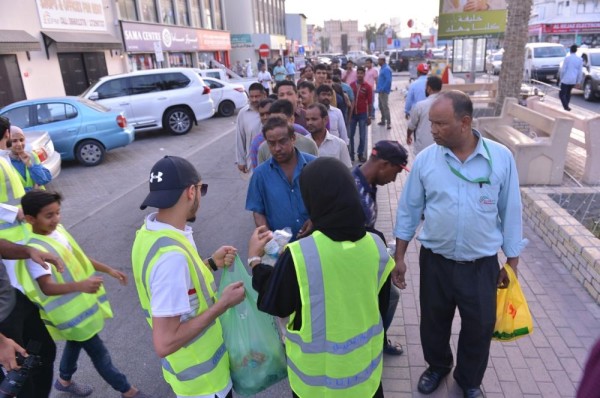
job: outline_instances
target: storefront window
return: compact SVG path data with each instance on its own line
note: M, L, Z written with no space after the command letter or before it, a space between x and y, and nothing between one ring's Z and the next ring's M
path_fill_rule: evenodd
M188 9L187 4L187 0L177 0L178 23L180 25L188 26L190 25Z
M145 22L158 22L157 13L155 2L155 0L140 0L142 16L142 20Z
M138 17L136 7L136 0L123 0L119 2L119 8L120 18L124 20L132 20L137 21Z
M192 57L190 53L170 53L169 56L169 63L170 67L193 67L192 61Z
M210 68L210 62L214 57L214 53L210 52L197 52L198 56L199 66L200 68L205 69Z
M214 0L214 20L215 24L214 28L220 30L224 30L224 28L222 18L221 5L221 1L219 0Z
M157 69L158 67L154 54L129 54L130 62L132 67L132 71L153 69Z
M191 18L191 22L192 26L197 27L202 27L200 9L201 9L200 4L200 0L191 0L190 2L191 6L191 10L190 14Z
M206 24L203 28L209 29L213 29L212 16L211 0L204 0L204 12L205 16Z
M173 24L175 23L174 16L174 10L173 1L171 0L162 0L160 1L161 9L161 23L168 24Z

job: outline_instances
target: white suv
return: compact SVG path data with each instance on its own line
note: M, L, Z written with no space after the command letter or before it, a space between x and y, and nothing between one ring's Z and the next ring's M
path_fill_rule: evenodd
M203 81L201 77L190 68L168 68L165 69L146 70L117 75L105 76L85 91L81 96L87 99L93 100L113 110L125 112L128 122L138 131L164 129L175 135L185 134L191 130L193 124L212 117L215 112L214 104L210 97L210 88Z

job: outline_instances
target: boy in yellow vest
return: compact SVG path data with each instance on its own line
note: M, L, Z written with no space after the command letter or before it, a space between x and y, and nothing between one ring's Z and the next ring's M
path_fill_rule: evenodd
M65 264L64 273L53 273L38 266L28 260L25 264L17 266L17 277L29 299L38 305L43 319L53 339L67 340L65 346L59 368L59 376L54 385L55 389L77 396L89 396L92 392L92 387L73 382L71 378L77 369L77 361L82 348L86 351L101 377L124 397L146 398L149 396L129 384L126 377L112 363L110 355L98 334L104 327L104 319L112 316L112 311L104 290L102 277L96 276L96 272L103 272L117 279L124 285L128 282L125 274L87 256L60 223L61 195L55 192L32 190L22 198L22 206L26 221L31 225L33 233L27 239L28 244L37 249L57 255Z

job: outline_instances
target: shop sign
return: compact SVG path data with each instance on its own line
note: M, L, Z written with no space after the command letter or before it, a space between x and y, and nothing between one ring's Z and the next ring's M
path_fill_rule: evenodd
M600 22L583 22L579 23L565 23L543 24L529 25L529 34L539 34L541 29L541 33L548 34L580 33L596 33L600 32Z
M199 40L195 29L168 26L130 23L121 21L121 23L126 51L133 52L154 52L154 42L160 42L163 51L197 51L200 49Z
M196 30L198 39L200 44L200 49L214 51L229 50L232 48L231 43L230 33L229 32L213 30Z
M55 29L68 30L91 31L107 31L107 26L104 14L104 6L102 0L60 0L38 0L36 1L42 29Z
M231 34L231 48L253 48L252 38L250 34Z
M507 15L507 9L506 0L497 0L492 3L488 1L488 10L472 12L464 11L467 6L467 0L440 0L439 15L439 19L438 40L497 37L505 31Z

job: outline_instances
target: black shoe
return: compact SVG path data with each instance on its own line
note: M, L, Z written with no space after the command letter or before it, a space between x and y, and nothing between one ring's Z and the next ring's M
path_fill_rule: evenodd
M466 398L485 398L485 396L483 392L480 388L471 388L463 390L463 397Z
M383 126L386 124L384 123L386 122L382 121L378 123L376 124L378 125Z
M358 156L358 161L362 163L365 163L366 161L366 159L361 155Z
M393 343L388 339L384 344L383 353L389 355L399 356L403 354L403 346L397 343Z
M420 376L418 383L418 391L423 394L430 394L434 392L438 388L440 384L443 379L449 372L442 373L435 371L430 367Z
M564 109L567 111L571 111L571 109L572 108L568 107Z
M387 130L390 130L392 128L390 124L387 125Z

